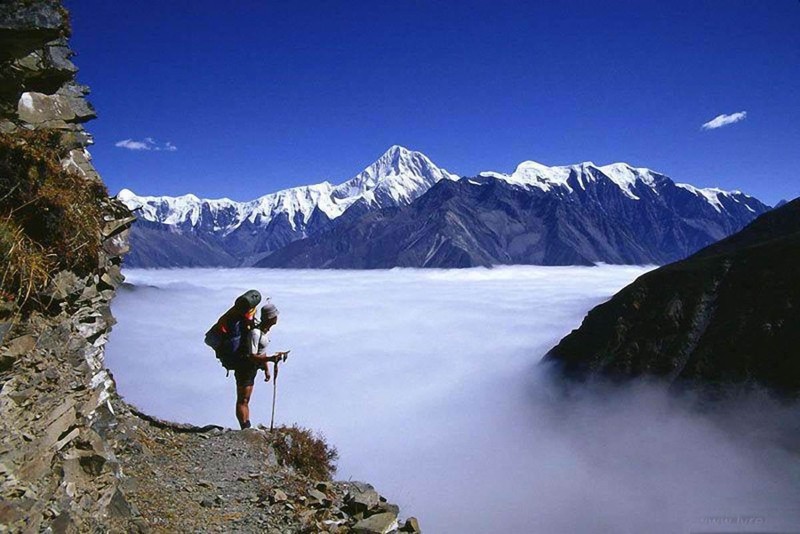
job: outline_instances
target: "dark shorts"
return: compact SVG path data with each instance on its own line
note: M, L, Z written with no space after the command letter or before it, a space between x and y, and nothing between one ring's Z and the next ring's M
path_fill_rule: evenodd
M246 361L239 364L234 371L237 387L242 387L253 386L255 381L256 376L259 369L253 362Z

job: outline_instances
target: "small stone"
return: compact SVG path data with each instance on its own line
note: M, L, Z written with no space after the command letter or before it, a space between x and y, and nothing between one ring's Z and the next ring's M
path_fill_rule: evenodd
M320 491L315 489L313 489L308 492L308 496L313 500L321 503L325 501L331 502L326 495Z
M214 507L215 503L216 502L212 499L207 497L203 499L202 499L199 505L205 508L210 508Z
M113 494L108 507L109 515L113 518L130 518L133 514L133 509L119 489L116 489Z
M380 513L359 521L353 526L352 531L355 534L386 534L397 528L397 516L390 513Z
M331 492L333 487L331 483L330 482L320 481L315 484L315 489L326 493L330 493Z
M101 474L105 465L107 460L103 456L96 454L81 457L79 461L82 468L87 474L97 476Z
M6 350L9 355L13 357L19 357L28 354L36 348L37 342L36 336L28 335L24 335L13 339L6 345Z
M400 532L416 534L421 534L421 529L419 525L417 518L413 517L409 517L402 526L399 530Z
M206 480L202 479L197 482L197 484L198 486L206 488L212 488L213 486L213 484Z
M55 444L55 449L58 450L62 449L64 446L77 437L80 433L80 428L73 428L70 432L66 434L66 436L59 440Z
M280 489L276 489L273 494L272 497L272 502L275 503L287 501L288 497L285 492Z

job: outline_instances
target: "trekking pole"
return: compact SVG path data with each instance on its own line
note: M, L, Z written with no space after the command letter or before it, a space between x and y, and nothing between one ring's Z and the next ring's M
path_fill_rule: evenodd
M277 381L279 369L279 361L285 361L288 355L289 351L277 353L279 359L274 362L273 394L272 407L271 421L270 428L270 432L272 432L274 428L274 420L276 400L277 390Z
M278 360L274 364L273 390L272 410L270 428L270 432L272 432L274 428L274 420L276 400L277 391L278 365Z

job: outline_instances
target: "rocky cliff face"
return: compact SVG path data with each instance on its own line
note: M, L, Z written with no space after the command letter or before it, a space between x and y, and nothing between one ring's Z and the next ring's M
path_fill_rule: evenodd
M119 398L112 377L104 365L104 347L114 321L109 305L123 279L120 270L121 257L129 250L128 240L133 217L124 205L103 195L98 198L101 218L97 264L78 274L67 269L47 277L47 284L29 288L38 306L20 310L8 295L0 292L0 532L176 532L180 531L359 532L420 531L414 518L399 526L397 509L367 484L330 482L328 468L310 470L302 445L321 443L306 440L294 429L234 431L213 427L199 428L160 421L140 413ZM89 89L75 83L76 68L70 60L68 15L57 0L0 2L0 130L17 146L25 146L28 131L59 131L60 166L86 180L101 184L86 148L92 140L81 124L95 116L92 107L84 98Z
M722 385L762 385L789 396L800 396L800 283L796 272L800 259L800 198L761 216L740 232L704 249L687 259L647 273L619 292L609 301L591 310L580 327L562 340L545 358L569 377L582 380L600 376L621 379L649 376L683 384Z
M32 289L50 302L50 309L21 319L9 302L2 312L0 360L0 434L0 524L12 531L66 530L121 527L132 515L121 490L121 471L107 436L115 420L109 400L115 395L113 381L103 365L103 349L113 320L108 306L121 279L120 258L127 250L126 234L133 219L125 206L107 199L103 203L102 245L96 269L84 277L65 270L52 278L48 287ZM67 15L58 2L5 2L0 5L0 131L8 135L31 130L55 130L61 132L62 166L90 181L99 181L86 148L92 141L81 125L96 115L84 97L89 90L74 81L77 69L70 60L72 53L67 44L69 29Z

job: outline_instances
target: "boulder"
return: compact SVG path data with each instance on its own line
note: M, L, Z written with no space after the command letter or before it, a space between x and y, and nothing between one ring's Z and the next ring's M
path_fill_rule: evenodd
M382 502L378 505L378 509L382 512L394 513L395 515L399 515L400 509L398 505L392 503L386 502Z
M28 2L20 1L9 1L0 3L0 59L20 56L62 35L65 24L64 13L57 2L49 1Z
M24 92L20 98L17 109L17 113L19 120L26 122L35 126L56 127L62 127L61 123L78 122L84 122L96 117L95 111L85 100L58 94L48 95L36 92Z
M129 227L132 223L136 221L136 217L131 216L118 219L113 219L109 221L106 221L102 229L103 236L107 238L113 236Z
M380 496L371 485L361 482L352 482L348 491L344 499L344 505L343 510L347 513L354 516L360 513L362 514L375 507L380 503Z
M119 265L111 265L106 272L102 274L101 278L101 282L108 288L113 289L117 287L124 281L124 277L121 273L121 269Z

